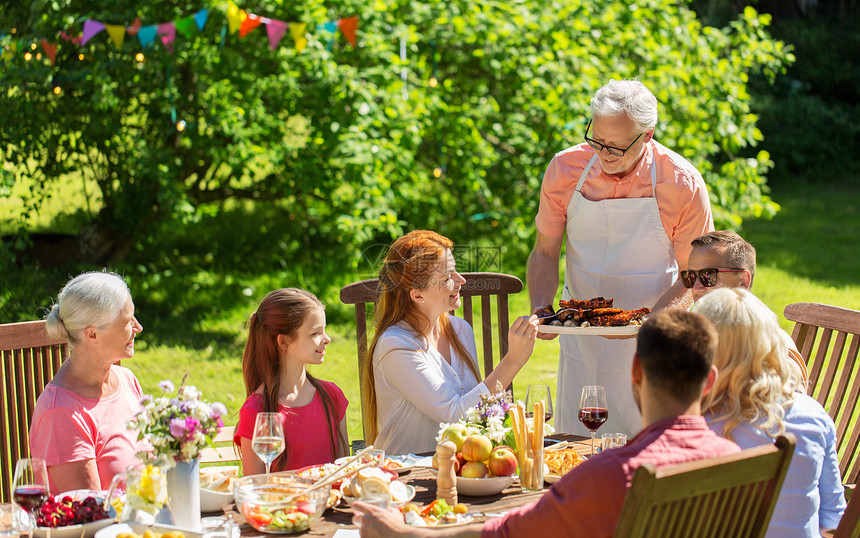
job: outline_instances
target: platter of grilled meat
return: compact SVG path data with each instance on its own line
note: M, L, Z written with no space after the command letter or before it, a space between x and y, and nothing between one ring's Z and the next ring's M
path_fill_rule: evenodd
M586 300L559 300L559 309L555 310L551 305L539 309L536 313L541 321L538 332L562 334L621 335L633 335L637 333L639 328L651 310L645 307L634 310L626 310L613 307L614 299L605 299L601 296Z

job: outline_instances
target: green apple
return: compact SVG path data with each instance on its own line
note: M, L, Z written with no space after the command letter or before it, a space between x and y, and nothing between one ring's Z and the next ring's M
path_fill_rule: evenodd
M459 423L455 423L448 426L444 431L442 437L442 441L449 440L456 445L456 452L461 452L465 440L469 435L468 428L463 424Z

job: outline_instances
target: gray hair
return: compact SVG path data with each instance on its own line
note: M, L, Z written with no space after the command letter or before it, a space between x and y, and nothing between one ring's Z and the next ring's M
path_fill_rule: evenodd
M46 328L48 335L54 338L67 338L73 342L79 340L82 332L87 326L103 327L118 318L130 295L129 287L118 274L107 272L86 272L72 279L62 288L55 303L46 317Z
M597 116L610 117L625 114L634 122L637 131L645 132L654 127L658 120L658 105L657 100L650 90L637 80L612 80L595 93L591 101L591 110L592 118Z

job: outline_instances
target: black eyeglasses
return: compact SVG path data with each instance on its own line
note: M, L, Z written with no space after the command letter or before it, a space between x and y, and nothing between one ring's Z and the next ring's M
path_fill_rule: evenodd
M624 156L627 151L639 140L644 133L640 133L628 147L624 149L619 148L602 144L588 137L588 132L593 121L589 119L584 138L588 145L595 149L598 153L604 149L606 149L611 155L618 156Z
M685 270L680 272L681 279L685 288L693 288L697 277L704 287L713 287L717 284L718 273L723 272L742 272L746 269L734 268L707 268L699 270Z

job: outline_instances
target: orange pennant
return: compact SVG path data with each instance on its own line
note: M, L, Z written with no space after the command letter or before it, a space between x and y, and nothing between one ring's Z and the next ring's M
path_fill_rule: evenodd
M337 25L349 43L354 47L356 47L356 33L358 22L358 16L353 16L348 18L340 19L337 21Z
M260 25L262 21L257 15L251 14L247 14L247 17L242 21L240 25L239 32L240 37L244 37L253 30Z
M127 33L131 35L137 35L139 30L142 25L141 19L138 16L133 23L126 29Z
M53 43L48 42L47 39L42 39L40 43L47 56L49 57L52 66L55 65L55 61L57 49L57 45Z

